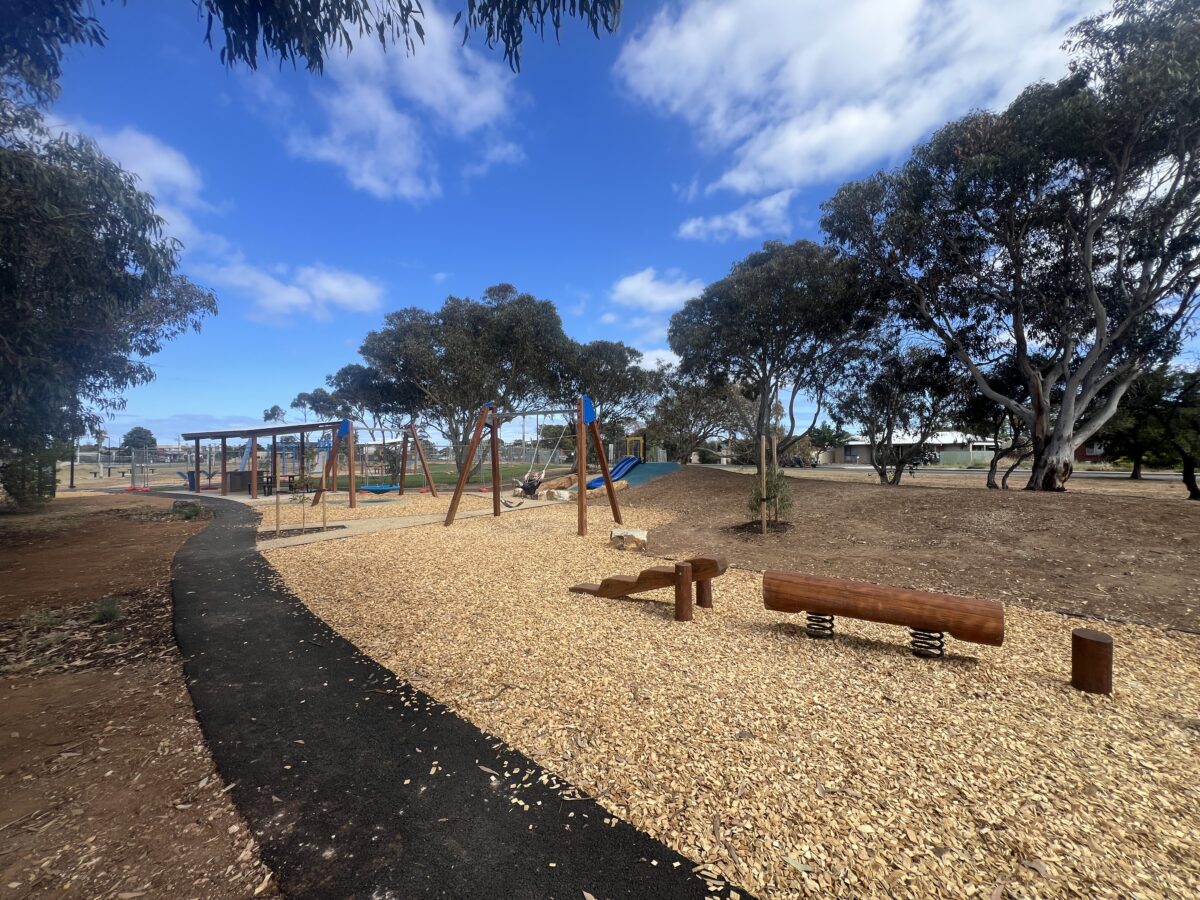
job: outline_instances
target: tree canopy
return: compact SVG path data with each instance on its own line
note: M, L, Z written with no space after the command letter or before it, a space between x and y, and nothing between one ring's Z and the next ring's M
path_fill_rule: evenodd
M156 438L150 430L141 426L135 426L124 435L121 442L121 449L140 450L151 449L157 446Z
M316 2L265 0L195 0L195 15L204 28L203 42L218 49L221 62L230 68L241 64L256 69L261 58L301 64L311 71L322 72L330 51L351 52L356 41L373 40L385 48L400 45L409 53L417 52L425 36L424 9L419 0L320 0ZM0 65L12 63L29 89L47 98L55 92L65 47L75 44L104 45L108 35L94 14L93 0L9 0L0 22ZM466 0L454 19L466 43L472 31L481 32L489 49L499 46L513 70L519 70L525 29L543 34L548 23L557 38L566 19L578 19L596 36L617 30L623 0Z
M733 384L756 405L750 429L755 437L770 433L776 403L780 405L789 422L778 450L782 453L809 428L797 432L795 401L803 391L817 398L818 414L827 388L837 370L875 323L870 304L854 293L848 265L835 250L803 240L790 244L772 241L735 264L727 277L710 285L672 317L669 330L670 347L679 356L682 375L702 378L711 384Z
M841 246L855 255L872 287L909 320L937 337L971 374L981 392L1027 423L1036 453L1030 489L1062 489L1071 473L1074 450L1094 435L1115 412L1127 388L1139 374L1172 354L1199 305L1200 131L1200 7L1190 0L1119 0L1111 12L1085 20L1069 32L1073 71L1057 82L1031 85L1004 112L975 112L944 127L899 169L843 186L825 206L824 229ZM1005 392L987 377L988 362L1011 351L1024 378L1028 401Z
M562 367L570 346L554 303L516 290L512 285L502 284L487 288L481 301L450 296L437 311L411 307L387 314L384 327L366 335L360 354L395 390L408 392L405 411L443 435L453 446L456 464L463 465L471 428L483 404L495 400L502 410L514 410L561 395L567 385Z

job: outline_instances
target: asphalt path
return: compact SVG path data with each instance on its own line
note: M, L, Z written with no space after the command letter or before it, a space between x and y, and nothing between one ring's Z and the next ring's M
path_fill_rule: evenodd
M590 798L399 679L331 630L282 585L276 573L255 549L255 515L245 504L182 494L212 509L214 521L182 546L174 561L175 629L198 719L235 803L247 819L284 895L299 898L597 898L703 898L719 894L692 872L695 863L610 814Z

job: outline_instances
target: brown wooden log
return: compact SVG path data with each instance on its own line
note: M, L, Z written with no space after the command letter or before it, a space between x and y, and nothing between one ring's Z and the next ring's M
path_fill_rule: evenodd
M1078 690L1091 693L1112 694L1113 653L1114 646L1112 637L1105 633L1085 628L1077 628L1072 631L1072 686Z
M766 571L763 577L764 606L768 609L791 613L803 612L848 617L928 631L948 633L959 640L1001 647L1004 637L1004 607L997 602L783 571Z
M691 564L685 561L675 563L674 570L675 596L675 606L674 617L676 621L686 622L693 620L693 592L692 587L693 573Z
M709 609L713 609L713 597L712 582L710 578L696 581L696 588L697 604L700 608Z
M581 584L571 587L569 591L608 598L617 598L676 585L676 569L672 566L664 565L644 569L637 576L617 575L606 578L599 584ZM722 557L699 557L688 560L692 581L708 581L723 574L727 569L727 561Z

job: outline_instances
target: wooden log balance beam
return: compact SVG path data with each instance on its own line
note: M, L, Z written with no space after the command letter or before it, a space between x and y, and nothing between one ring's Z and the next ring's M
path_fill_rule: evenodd
M765 571L763 578L763 598L766 609L789 613L805 612L808 618L807 635L817 638L832 638L834 615L910 628L914 655L926 657L944 656L944 633L959 640L1000 647L1004 639L1004 607L998 602L784 571Z
M711 609L713 605L712 579L724 574L729 564L723 557L698 557L670 565L655 566L643 570L637 575L617 575L606 578L599 584L585 583L570 587L570 592L614 599L657 589L675 587L675 621L691 621L693 600L692 584L696 586L696 605Z

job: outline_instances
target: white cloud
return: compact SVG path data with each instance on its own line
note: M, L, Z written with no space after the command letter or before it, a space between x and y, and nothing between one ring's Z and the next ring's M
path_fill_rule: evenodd
M700 294L705 284L697 279L689 279L677 270L668 270L660 279L654 267L648 267L640 271L619 279L613 286L611 293L612 300L619 304L648 311L659 312L671 311L680 307L688 300Z
M600 316L599 321L602 324L611 325L616 323L621 320L615 313L607 312Z
M617 76L636 98L691 125L705 148L730 157L721 175L707 187L754 195L791 189L890 163L936 126L975 107L995 107L1008 102L1029 82L1065 73L1062 35L1071 22L1108 4L1103 0L1010 0L1001 4L968 0L790 0L693 0L664 8L623 47L616 66Z
M219 287L235 290L251 298L253 317L283 323L289 316L306 315L321 320L329 319L331 306L353 312L371 312L379 307L383 289L377 282L354 273L323 266L302 266L290 275L286 272L274 274L241 260L234 260L223 263L200 263L194 267L197 273Z
M767 234L787 234L790 228L788 206L795 191L783 190L757 200L753 200L730 212L706 217L695 217L685 220L680 226L677 233L680 238L723 241L733 238L747 239Z
M156 210L166 221L166 232L184 243L187 254L184 268L217 287L226 288L250 297L252 316L278 322L298 314L327 320L331 306L351 312L370 312L380 308L383 289L379 283L360 274L320 264L310 264L294 268L280 262L258 266L247 261L232 242L195 224L194 215L214 212L214 207L202 196L203 180L200 172L182 152L151 135L129 126L114 132L81 123L72 123L71 130L91 135L104 152L139 179L141 186L155 197Z
M318 127L291 126L287 141L288 150L301 158L330 163L341 168L352 186L380 198L397 197L419 202L441 195L438 155L432 145L441 136L469 142L482 150L477 161L464 167L464 175L477 177L496 165L521 161L525 155L519 146L499 135L513 102L514 78L502 63L463 46L450 18L427 2L423 19L425 37L410 56L397 48L385 52L376 41L365 39L357 43L349 56L328 61L324 84L313 88L322 117Z
M440 284L445 282L450 277L449 273L439 271L432 274L431 278L435 283Z

